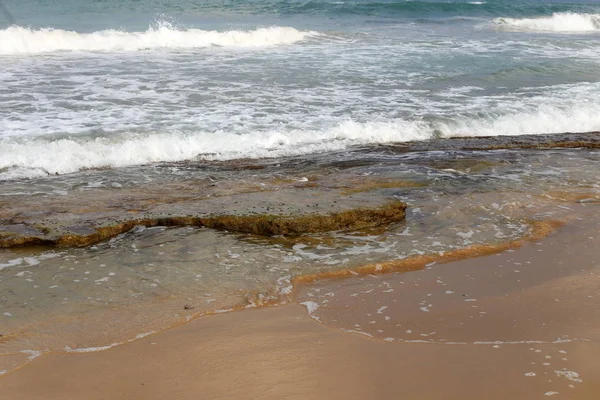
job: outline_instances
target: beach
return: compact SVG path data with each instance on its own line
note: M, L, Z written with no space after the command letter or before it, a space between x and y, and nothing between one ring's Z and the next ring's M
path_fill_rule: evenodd
M14 399L193 398L218 399L335 398L480 399L541 399L551 395L571 399L596 399L599 389L600 331L598 293L599 282L597 205L574 207L574 219L544 239L489 256L436 265L414 272L358 276L301 285L292 304L202 317L185 324L106 351L76 354L49 354L0 380L4 397ZM309 312L297 302L313 301L320 307ZM430 309L427 313L420 310L422 300Z
M441 150L421 150L422 143L404 144L395 153L373 149L339 159L299 169L296 162L218 166L222 173L249 171L258 191L239 185L217 196L220 207L212 209L211 195L202 200L158 186L162 196L148 194L147 188L133 187L120 201L109 188L69 196L74 205L66 205L61 195L45 196L46 210L42 217L25 195L5 211L19 216L3 227L4 271L13 271L6 287L13 288L7 319L13 323L2 336L4 376L0 379L1 391L11 398L166 398L175 394L181 398L275 398L395 398L400 393L409 398L536 398L561 394L570 398L592 399L597 392L598 312L598 198L594 164L600 162L596 148L597 133L575 135L554 135L483 141L477 150L458 150L473 142L436 142ZM43 281L53 284L28 302L29 312L23 317L20 296L36 296ZM280 175L287 169L311 178L274 179L272 168ZM220 220L222 214L231 225L207 228L208 221ZM220 273L198 268L198 262L219 265ZM344 212L359 226L330 226L331 221L347 223ZM218 169L211 166L211 182L220 182ZM114 207L101 208L107 190ZM288 229L287 233L259 232L255 229ZM193 210L199 217L177 217ZM221 192L227 183L210 187ZM113 204L125 200L130 209ZM581 172L582 159L591 168Z
M181 398L289 398L530 399L546 397L594 399L598 396L598 336L599 332L597 211L600 199L600 5L589 0L566 3L558 0L418 1L185 0L25 1L0 0L0 399Z

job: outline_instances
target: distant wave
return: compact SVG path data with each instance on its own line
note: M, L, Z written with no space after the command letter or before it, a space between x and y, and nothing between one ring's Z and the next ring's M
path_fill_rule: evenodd
M242 135L220 131L187 133L154 133L143 135L124 135L100 138L75 137L66 139L36 138L5 138L0 143L0 180L27 178L57 173L69 173L84 169L104 167L120 167L164 161L177 161L199 158L211 160L219 160L289 156L340 150L356 145L424 140L439 137L462 136L484 136L596 131L600 129L600 103L579 104L575 103L570 105L543 105L536 107L528 107L519 112L488 112L485 116L468 114L428 121L399 119L386 121L358 122L349 120L332 127L319 130L276 130L260 132L249 132Z
M254 3L250 8L247 1L233 0L223 0L218 3L221 10L226 11L233 11L237 9L257 13L272 13L288 15L306 14L325 15L336 17L343 15L354 15L377 16L388 18L401 17L422 18L455 16L486 17L502 16L517 17L523 17L539 15L549 15L556 12L595 12L600 9L599 5L589 4L572 4L529 2L481 1L429 1L407 0L373 1L356 0L336 1L311 0L307 1L281 0L265 0Z
M289 44L301 41L319 34L309 31L301 31L291 27L269 27L246 31L235 30L222 32L193 29L182 30L173 28L170 24L162 23L143 32L130 32L115 30L107 30L90 33L82 33L50 28L39 29L35 30L18 26L13 26L0 31L0 55L21 54L31 54L61 51L135 51L162 48L182 49L187 48L199 48L215 46L226 47L260 47Z
M543 32L600 32L600 14L581 14L568 12L556 13L548 17L528 18L517 19L513 18L495 18L492 22L496 28L505 30Z

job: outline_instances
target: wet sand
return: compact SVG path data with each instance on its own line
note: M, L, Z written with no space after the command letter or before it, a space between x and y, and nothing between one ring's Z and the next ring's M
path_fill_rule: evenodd
M41 357L0 379L0 398L15 399L312 399L540 399L550 397L570 399L596 399L600 397L600 288L599 218L597 205L572 206L574 216L566 225L543 240L495 255L427 266L425 270L317 281L297 288L296 302L311 302L318 306L308 316L306 308L296 303L275 307L241 311L198 318L184 325L106 351L77 354L56 353Z

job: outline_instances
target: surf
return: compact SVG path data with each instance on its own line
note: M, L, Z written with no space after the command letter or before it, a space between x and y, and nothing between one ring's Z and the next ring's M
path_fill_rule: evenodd
M494 27L501 30L514 31L547 32L582 33L596 33L600 32L600 14L591 14L566 12L555 13L548 17L523 18L519 19L513 18L497 18L492 21Z
M161 162L167 162L197 159L222 161L246 158L256 159L261 158L294 156L344 150L355 146L426 140L449 137L490 136L600 131L600 103L583 105L575 103L568 106L544 105L537 107L515 106L513 110L508 109L442 117L403 119L363 122L351 120L342 121L334 126L311 130L281 128L264 131L250 131L244 134L223 131L169 132L152 132L134 135L126 132L109 137L88 138L84 136L56 139L46 137L28 138L5 138L0 143L0 180L32 178L48 175L71 173L86 169L123 167Z
M130 32L112 29L87 33L51 28L32 29L20 26L12 26L0 31L0 55L38 54L40 53L81 51L86 52L131 52L158 49L191 49L213 47L223 47L256 48L292 44L319 35L311 31L303 31L290 27L273 26L249 30L212 31L197 29L178 29L165 22L161 22L142 32Z

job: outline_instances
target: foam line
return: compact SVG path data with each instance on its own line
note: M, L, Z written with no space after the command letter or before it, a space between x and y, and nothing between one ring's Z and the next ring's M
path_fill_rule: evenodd
M162 22L144 32L129 32L118 30L106 30L89 33L81 33L52 28L34 29L18 26L12 26L0 31L0 55L27 54L32 54L62 51L96 51L112 52L125 51L129 52L156 49L183 49L202 48L215 46L222 47L237 47L248 48L292 44L319 34L309 31L301 31L291 27L282 27L274 26L245 31L235 30L221 32L196 29L177 29L166 22Z
M528 18L497 18L492 21L493 25L498 29L507 30L523 31L544 32L600 32L600 14L586 14L567 12L555 13L548 17Z
M435 137L466 136L487 136L600 131L600 103L592 101L587 103L545 104L509 113L504 110L497 112L490 111L484 116L457 115L446 120L427 123L421 120L397 120L362 122L347 120L335 126L316 130L282 129L263 131L249 131L243 134L221 131L210 132L202 131L188 133L174 132L116 135L109 137L93 138L82 136L63 139L20 137L8 137L0 140L0 180L31 178L55 173L62 174L93 168L114 168L158 162L182 161L198 158L208 160L229 160L234 159L294 156L322 152L344 150L350 146L423 140Z

